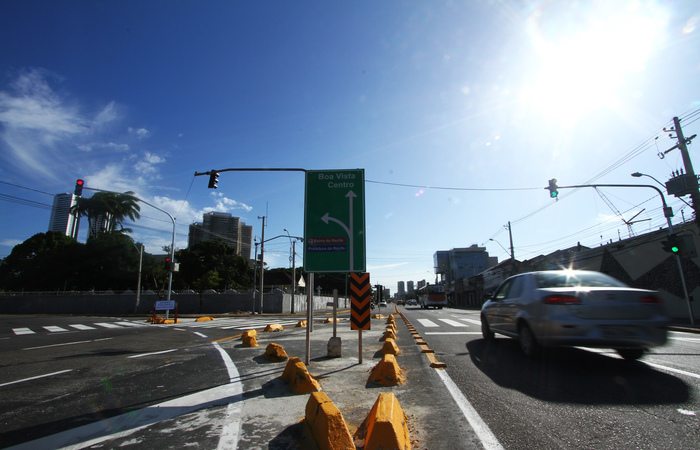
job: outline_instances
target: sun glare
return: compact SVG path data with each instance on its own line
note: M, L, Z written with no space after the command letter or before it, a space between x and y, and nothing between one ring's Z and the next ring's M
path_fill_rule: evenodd
M647 70L646 64L659 45L665 22L658 10L652 11L631 6L619 11L587 11L585 15L580 11L581 16L575 27L563 20L555 26L549 23L547 36L541 32L541 14L534 14L531 23L531 32L538 60L530 64L530 82L524 91L523 100L531 107L550 117L556 117L570 122L585 114L602 109L617 109L625 86L632 77Z

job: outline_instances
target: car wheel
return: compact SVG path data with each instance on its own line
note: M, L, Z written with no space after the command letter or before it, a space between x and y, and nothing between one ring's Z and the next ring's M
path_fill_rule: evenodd
M537 356L539 352L540 347L533 333L528 325L523 323L519 327L518 333L519 335L519 341L521 349L526 356L531 358Z
M485 316L483 314L481 317L481 329L484 340L489 341L493 339L495 335L494 334L490 329L490 327Z
M630 361L637 360L642 357L645 352L645 349L616 349L617 353L624 359Z

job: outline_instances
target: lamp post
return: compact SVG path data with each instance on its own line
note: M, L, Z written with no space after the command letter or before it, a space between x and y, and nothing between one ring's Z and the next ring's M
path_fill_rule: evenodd
M261 249L261 254L260 261L261 265L260 270L260 314L264 313L263 312L263 298L264 276L264 246L265 238L264 240L265 226L265 216L258 216L258 219L262 219L262 226Z
M136 246L135 241L130 236L126 236L132 241L132 243L138 252L139 250L139 265L136 296L136 301L134 313L136 314L138 311L138 307L140 302L141 286L142 266L143 252L144 246L141 242L140 248Z

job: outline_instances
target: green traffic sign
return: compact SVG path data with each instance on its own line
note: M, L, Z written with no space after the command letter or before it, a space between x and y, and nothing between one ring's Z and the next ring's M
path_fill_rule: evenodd
M355 169L351 170L306 171L304 240L304 271L308 273L323 272L366 272L365 253L365 216L364 193L364 169Z

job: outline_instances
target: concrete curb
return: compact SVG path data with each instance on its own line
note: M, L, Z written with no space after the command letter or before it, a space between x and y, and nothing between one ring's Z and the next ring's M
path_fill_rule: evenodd
M384 354L380 361L371 371L368 380L370 382L376 383L385 386L390 385L403 384L405 380L402 374L401 369L396 360L396 357L392 354Z
M406 421L406 417L398 401L393 393L386 393L379 395L367 419L367 432L364 449L366 450L383 449L411 449L407 425Z
M314 392L310 396L306 406L305 419L305 423L307 427L320 449L354 449L355 445L341 412L333 403L324 392Z
M700 328L687 327L679 326L671 326L667 328L669 329L667 330L672 331L687 332L691 333L700 334Z

